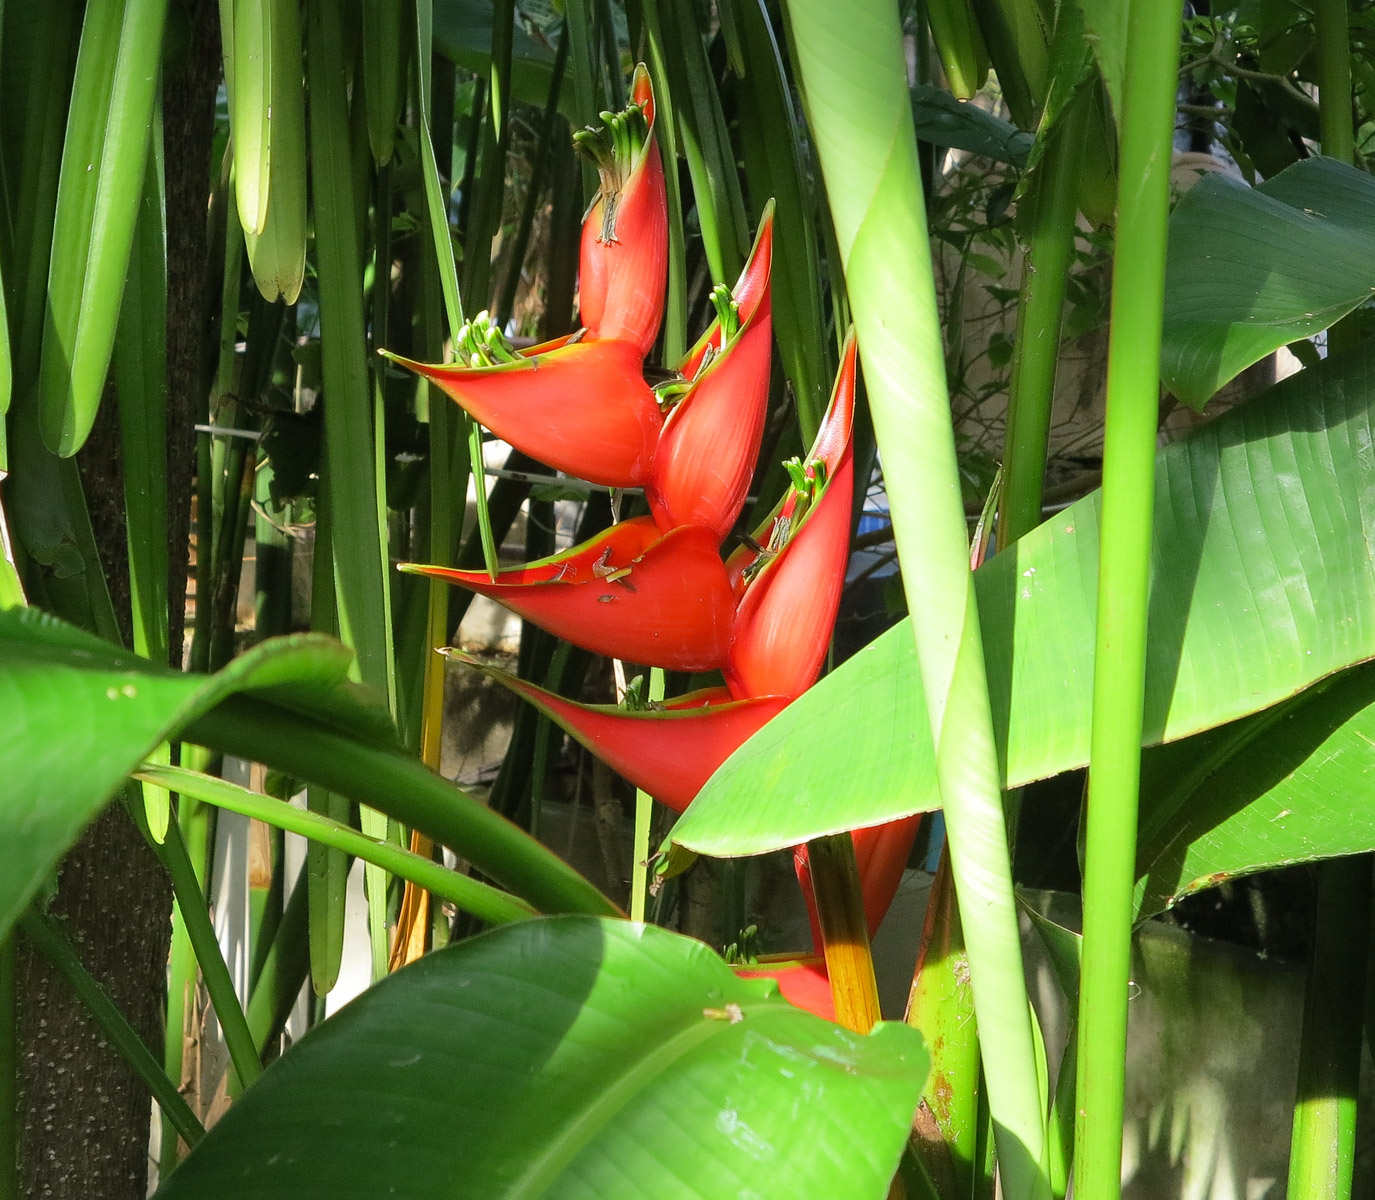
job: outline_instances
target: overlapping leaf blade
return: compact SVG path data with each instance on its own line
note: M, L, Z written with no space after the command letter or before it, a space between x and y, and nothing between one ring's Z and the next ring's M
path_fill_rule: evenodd
M1365 347L1297 375L1160 454L1157 467L1156 524L1144 744L1172 741L1261 711L1337 670L1375 656L1375 572L1368 547L1375 534L1375 427L1375 350ZM759 853L834 829L833 812L869 825L935 806L930 749L910 740L909 711L895 713L890 681L904 648L905 623L823 681L825 705L792 706L734 755L704 788L687 831L692 848L711 853ZM1097 556L1097 492L1067 509L988 562L975 576L995 722L1006 783L1012 787L1087 763ZM855 769L854 760L835 750L851 744L872 753L887 745L892 762L881 777ZM779 787L784 764L809 798L805 820L794 816L794 783Z
M1183 402L1198 407L1244 369L1288 343L1323 331L1375 293L1375 235L1368 219L1375 201L1375 179L1332 158L1304 159L1253 189L1219 174L1205 177L1180 201L1170 219L1162 371L1166 386Z
M584 917L524 922L435 953L375 987L297 1046L239 1102L157 1194L164 1200L220 1194L229 1179L239 1200L385 1195L403 1177L410 1200L498 1200L505 1197L605 1200L653 1195L712 1200L729 1194L781 1199L802 1195L883 1198L905 1140L928 1064L919 1034L891 1023L862 1038L791 1007L770 984L739 979L704 945L657 928Z

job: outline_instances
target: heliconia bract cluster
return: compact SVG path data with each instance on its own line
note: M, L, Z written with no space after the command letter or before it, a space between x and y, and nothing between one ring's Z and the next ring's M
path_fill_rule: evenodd
M643 361L656 339L664 310L668 232L663 166L654 138L655 108L648 72L637 68L630 107L576 138L599 166L600 190L584 221L578 260L581 330L517 353L484 316L463 329L454 364L428 365L395 359L431 381L498 437L558 470L612 488L643 487L651 514L620 522L579 546L498 574L402 563L404 571L440 578L493 598L548 632L597 654L678 672L721 671L726 684L640 708L579 704L461 655L536 706L613 769L676 811L683 812L712 773L747 739L815 682L825 659L845 577L855 485L852 445L856 373L854 335L847 340L830 404L807 458L788 464L791 486L772 513L723 560L722 544L733 531L745 504L766 421L771 353L772 203L765 209L749 260L734 288L713 291L716 319L662 384L648 384ZM915 834L916 818L854 833L871 933L892 901ZM828 997L782 973L780 981L794 1002L829 1015ZM798 873L809 907L813 904L804 847L797 852ZM813 984L824 965L803 970Z

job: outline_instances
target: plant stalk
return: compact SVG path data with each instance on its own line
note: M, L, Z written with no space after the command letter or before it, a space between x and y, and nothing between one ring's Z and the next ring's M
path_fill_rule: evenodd
M1171 154L1174 127L1181 5L1157 0L1132 0L1123 99L1117 234L1111 307L1091 745L1084 879L1084 935L1079 1017L1078 1107L1074 1188L1078 1200L1113 1200L1120 1196L1128 992L1130 965L1159 385L1159 372Z
M1068 273L1075 247L1079 169L1084 139L1083 97L1063 117L1046 149L1024 256L1009 393L1003 460L1004 490L999 516L998 549L1006 548L1041 522L1042 496Z
M1343 1200L1350 1196L1353 1173L1371 898L1371 863L1368 855L1323 862L1319 867L1315 935L1306 987L1297 1094L1294 1110L1287 1195L1308 1200Z
M847 832L811 840L807 847L813 887L837 1023L866 1035L881 1018L877 989L853 839Z

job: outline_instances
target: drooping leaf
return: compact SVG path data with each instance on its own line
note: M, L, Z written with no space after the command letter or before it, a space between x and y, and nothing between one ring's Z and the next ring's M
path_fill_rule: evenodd
M1330 158L1311 158L1295 164L1253 189L1218 173L1206 176L1182 198L1171 217L1166 288L1162 372L1166 386L1182 401L1198 408L1244 369L1290 342L1321 332L1375 294L1375 237L1368 218L1375 199L1375 178Z
M301 635L265 641L213 676L180 673L137 657L30 608L0 612L0 768L0 846L4 846L5 868L0 874L0 936L72 842L155 746L177 735L266 763L363 803L375 805L453 848L544 911L617 911L590 884L524 834L400 751L390 718L377 699L347 679L353 656L333 639Z
M1375 463L1369 454L1375 393L1375 349L1365 347L1302 372L1160 453L1157 464L1155 543L1143 744L1174 741L1266 709L1340 669L1375 656L1375 580L1367 545L1375 531ZM938 806L929 744L917 730L920 718L905 621L831 674L741 748L707 784L682 828L684 843L704 853L757 854L850 825L877 823ZM1100 496L1094 492L987 562L975 575L992 704L1006 784L1013 787L1087 763ZM858 770L850 748L883 765Z
M394 738L387 718L345 680L352 655L328 638L300 637L263 644L214 677L176 673L129 654L30 608L0 612L0 709L7 715L0 727L0 770L7 782L0 803L0 840L5 846L6 869L0 873L0 932L7 928L61 855L151 749L228 695L239 692L294 702L365 742L384 746Z
M739 978L705 945L655 927L580 918L555 918L504 928L431 955L379 984L307 1037L237 1103L157 1194L163 1200L233 1194L243 1200L385 1195L401 1181L410 1200L499 1200L504 1197L606 1200L654 1195L688 1200L750 1195L763 1200L809 1195L882 1199L898 1160L928 1063L916 1031L889 1023L862 1038L800 1011L782 998L773 984Z
M1375 670L1366 665L1291 703L1194 738L1149 752L1145 760L1142 808L1138 859L1137 916L1143 918L1169 907L1184 896L1260 870L1375 850L1375 805L1366 803L1375 769Z

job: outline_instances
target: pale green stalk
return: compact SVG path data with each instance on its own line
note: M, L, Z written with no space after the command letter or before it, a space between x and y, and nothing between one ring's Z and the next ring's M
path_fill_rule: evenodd
M637 789L636 795L631 872L630 918L634 921L644 922L648 879L650 868L650 832L653 798L644 789ZM647 698L652 702L664 699L665 680L662 668L651 668Z
M178 793L325 844L382 867L389 872L411 880L440 897L492 924L505 923L535 915L531 906L472 877L451 870L429 858L406 850L388 841L374 840L344 824L216 778L178 768L146 763L137 774L138 779L157 783Z
M1003 459L1004 491L999 515L998 548L1004 549L1040 523L1044 476L1058 360L1064 299L1075 243L1079 171L1083 150L1083 101L1075 103L1051 135L1042 165L1029 225L1013 355Z
M1084 939L1079 1014L1078 1113L1074 1191L1079 1200L1110 1200L1120 1195L1126 1040L1147 624L1166 236L1182 7L1157 0L1132 0L1122 112L1117 236L1113 282L1105 432L1091 750L1084 876Z
M951 862L962 913L1005 1195L1014 1200L1047 1193L1042 1168L1045 1115L1026 994L996 751L992 728L939 326L897 5L885 0L836 5L825 0L790 0L788 11L797 65L844 268L890 503L935 749L937 775L949 832Z

